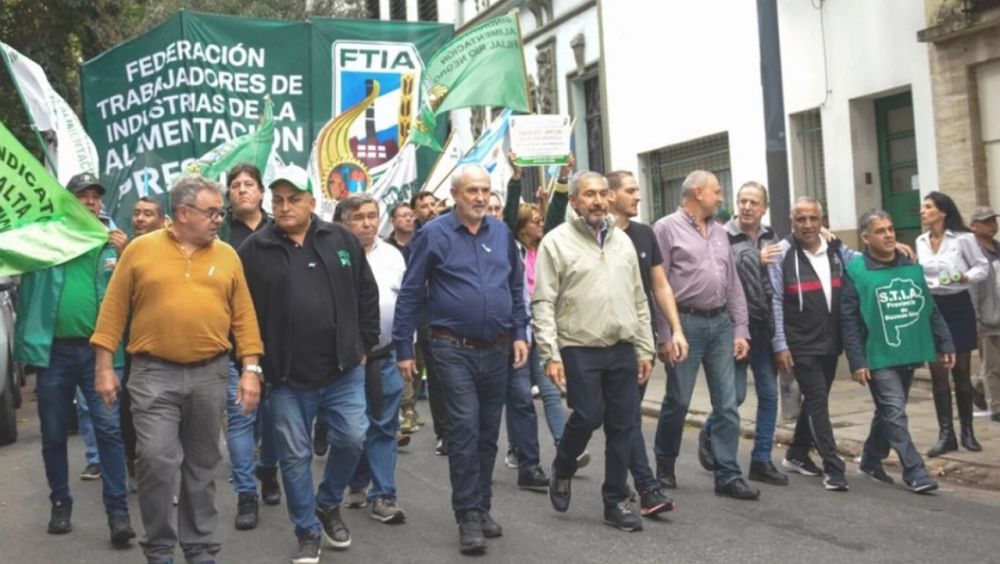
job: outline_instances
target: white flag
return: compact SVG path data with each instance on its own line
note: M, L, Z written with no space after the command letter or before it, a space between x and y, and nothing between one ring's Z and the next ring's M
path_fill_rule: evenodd
M445 200L449 198L451 185L450 176L457 166L459 160L465 153L470 144L465 140L464 136L453 133L447 141L443 151L439 156L425 182L423 190L432 191L436 198Z
M96 148L84 129L79 119L67 102L55 92L40 66L5 43L0 42L7 65L16 87L22 96L36 128L42 133L56 169L53 174L63 185L76 174L87 171L99 177L99 164Z
M388 163L385 171L379 178L370 192L379 204L380 212L380 218L379 236L386 237L391 231L390 211L400 202L408 202L416 189L417 173L417 163L416 146L408 142L400 152Z

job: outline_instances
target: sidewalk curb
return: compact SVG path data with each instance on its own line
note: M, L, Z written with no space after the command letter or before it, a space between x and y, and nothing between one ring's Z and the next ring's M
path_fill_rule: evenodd
M952 459L946 455L932 459L921 453L928 470L935 478L950 483L994 491L1000 491L1000 468L991 465L971 463L965 460ZM863 443L855 440L837 438L838 453L852 462L859 457L863 449ZM686 424L700 428L704 426L708 413L690 408L686 420ZM777 444L788 445L792 440L793 432L779 427L776 431L775 440ZM659 404L648 403L644 402L641 409L643 416L658 418L660 411ZM740 431L743 438L752 439L755 434L755 426L752 422L741 420ZM894 455L885 460L885 466L899 468L898 460Z

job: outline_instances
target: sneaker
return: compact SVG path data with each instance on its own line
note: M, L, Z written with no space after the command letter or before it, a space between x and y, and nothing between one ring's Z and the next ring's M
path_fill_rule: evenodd
M376 498L373 502L371 512L371 518L386 524L397 524L405 521L405 514L393 499L387 498Z
M136 534L132 528L130 522L130 518L128 513L123 513L110 516L108 522L110 533L110 540L113 546L117 548L124 548L129 546L130 540L136 537Z
M711 449L711 436L703 426L699 434L697 456L699 463L703 469L709 472L714 472L714 456Z
M270 468L256 467L255 472L256 476L260 482L261 486L260 492L262 501L267 505L278 505L281 500L281 493L280 486L277 479L277 468Z
M398 432L396 437L397 443L397 447L405 447L409 445L411 441L411 438L409 434L405 434L401 432Z
M72 507L70 502L51 506L50 519L47 530L49 534L58 535L66 534L72 531L71 519Z
M512 447L507 453L505 459L505 464L507 468L514 469L518 469L518 455L516 449Z
M540 466L535 466L533 469L526 473L520 474L517 481L518 488L526 489L546 489L549 484L549 478Z
M417 425L415 419L415 412L411 410L407 410L402 413L400 427L400 432L408 435L414 433L417 429Z
M782 467L789 471L796 472L802 475L807 476L814 477L822 475L822 470L817 466L807 457L801 460L787 457L782 460Z
M481 517L479 513L475 511L468 511L462 518L459 527L459 532L460 536L459 543L460 552L464 554L473 554L483 552L487 546L483 530Z
M929 493L938 489L939 485L936 481L929 477L918 480L903 480L907 488L915 493L922 494Z
M97 463L89 463L81 473L79 479L89 481L97 480L101 478L101 466Z
M778 470L770 460L764 462L758 461L751 461L748 476L749 480L762 482L772 485L783 486L788 485L789 481L788 476Z
M238 497L237 512L235 519L235 530L250 530L256 528L258 523L258 510L257 495L254 493L239 493Z
M316 457L325 457L329 449L329 444L326 427L324 426L317 420L314 425L313 440L313 451Z
M982 412L988 412L989 408L984 393L978 389L974 389L973 397L973 401L974 407L978 410Z
M881 464L870 468L863 465L859 466L859 473L866 476L875 481L881 482L890 485L894 484L894 479L886 473Z
M503 533L502 526L494 521L489 512L481 512L481 517L483 536L488 539L501 537Z
M628 493L628 501L634 504L638 502L640 497L639 493L635 490L628 486L627 485Z
M446 440L442 438L438 438L435 449L435 454L439 456L448 456L448 445Z
M316 515L323 526L323 536L326 542L332 547L336 549L345 549L349 547L351 543L351 539L350 532L342 520L340 515L339 506L335 506L325 511L318 507L316 509Z
M825 474L823 482L824 488L829 491L847 492L849 488L846 478L841 472L837 474Z
M577 457L577 468L578 470L586 467L590 462L591 458L589 451L585 451Z
M357 488L351 487L345 499L344 505L348 508L365 508L368 504L366 487Z
M665 511L672 511L675 507L674 501L663 493L661 489L657 488L644 491L640 495L640 515L647 517L653 517Z
M571 497L571 478L557 478L554 462L550 472L549 493L550 501L555 509L560 512L565 512L569 508Z
M321 549L320 546L320 535L312 536L307 535L298 537L298 548L291 560L292 564L318 564L320 560Z
M611 506L606 506L604 512L604 522L627 532L640 531L643 529L641 518L630 502L622 501L615 505Z
M415 430L419 431L421 428L426 426L426 424L416 409L414 409L413 414L413 419L415 426Z

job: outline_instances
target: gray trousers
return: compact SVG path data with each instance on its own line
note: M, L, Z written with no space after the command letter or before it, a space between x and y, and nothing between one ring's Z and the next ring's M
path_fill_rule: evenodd
M213 561L221 546L212 537L218 522L218 513L215 503L215 479L222 461L219 439L222 420L226 405L229 359L225 354L203 366L189 367L160 361L140 356L133 357L128 387L137 441L136 473L138 497L145 534L141 546L150 563L171 561L178 540L187 562ZM176 530L174 526L173 497L180 472Z
M1000 413L1000 335L983 335L981 340L980 353L980 373L973 378L973 384L977 390L984 394L991 410L995 414Z

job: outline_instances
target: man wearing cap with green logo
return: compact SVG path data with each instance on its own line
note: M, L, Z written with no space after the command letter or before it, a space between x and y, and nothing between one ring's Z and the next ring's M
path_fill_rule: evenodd
M876 407L869 436L864 445L859 471L876 481L891 484L895 481L884 470L882 463L892 448L897 452L903 471L903 481L912 492L925 493L938 489L938 485L928 473L909 433L906 406L914 370L926 362L940 361L950 367L955 361L955 348L947 325L937 308L926 283L922 268L898 252L892 218L884 210L872 210L861 216L858 227L866 248L861 256L856 256L846 265L841 292L841 333L852 376L861 385L868 385Z
M316 202L309 190L306 172L295 165L279 170L270 186L274 221L246 239L240 252L267 353L263 360L263 373L272 390L269 401L275 428L279 463L286 492L287 507L299 544L292 563L318 563L321 537L333 548L348 548L351 537L339 514L344 488L360 460L368 426L364 363L367 355L379 342L380 324L378 287L361 243L346 227L321 220L314 213ZM318 491L314 490L311 467L313 453L311 434L313 418L317 418L329 429L330 453Z
M95 387L95 354L88 341L95 328L98 311L117 262L118 253L125 243L125 235L116 229L109 238L109 242L63 264L25 274L21 279L15 330L15 360L37 368L37 399L42 438L42 452L52 505L48 533L65 534L71 531L72 500L68 479L67 434L76 388L80 388L88 405L97 440L103 486L103 499L111 533L111 541L117 547L125 547L135 535L130 525L127 501L125 453L120 430L118 402L103 406ZM66 186L87 209L100 218L101 197L106 191L93 174L81 173L70 179ZM113 364L117 371L123 366L124 357L120 350Z

